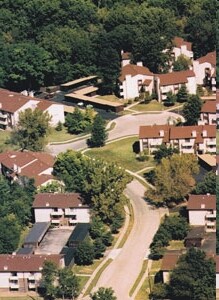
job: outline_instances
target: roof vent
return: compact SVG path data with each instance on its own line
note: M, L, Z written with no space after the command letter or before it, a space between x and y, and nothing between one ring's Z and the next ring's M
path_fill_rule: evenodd
M207 130L203 130L202 135L203 137L207 137Z
M160 130L159 133L160 137L164 137L164 130Z
M197 133L194 129L192 132L192 137L197 137Z
M9 97L13 97L14 95L13 94L9 94Z
M47 207L51 206L50 205L47 201L46 206Z
M205 204L201 204L201 209L205 209Z
M8 270L8 266L4 266L4 269L5 271Z

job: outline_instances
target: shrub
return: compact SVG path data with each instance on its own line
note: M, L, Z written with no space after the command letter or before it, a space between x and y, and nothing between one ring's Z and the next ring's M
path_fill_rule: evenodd
M63 124L59 121L55 129L57 131L62 131L63 127Z

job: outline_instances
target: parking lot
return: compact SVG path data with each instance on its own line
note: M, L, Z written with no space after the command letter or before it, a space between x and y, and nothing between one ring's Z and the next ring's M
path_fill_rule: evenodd
M38 248L35 252L37 254L56 254L60 253L62 249L65 245L67 243L68 239L74 228L75 227L70 227L72 228L53 228L48 231L43 239L40 244Z

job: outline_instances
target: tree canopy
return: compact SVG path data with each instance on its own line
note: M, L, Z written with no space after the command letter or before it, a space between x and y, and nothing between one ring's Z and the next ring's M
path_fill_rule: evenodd
M17 126L12 134L12 142L19 145L23 150L25 149L33 151L42 151L46 143L46 136L48 135L50 128L49 124L51 119L50 115L46 112L41 111L37 108L33 110L29 108L24 111L20 112L19 116L19 120Z
M202 104L201 100L198 95L190 95L188 99L183 108L183 116L185 117L186 121L186 125L197 125L198 121L200 117L201 110Z
M96 292L92 294L91 295L91 299L94 300L114 300L118 299L114 296L114 292L112 288L108 288L100 287L97 292Z

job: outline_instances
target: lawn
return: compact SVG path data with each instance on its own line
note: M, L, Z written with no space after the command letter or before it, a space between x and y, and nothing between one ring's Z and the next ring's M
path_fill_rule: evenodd
M149 287L149 283L148 278L146 278L141 288L137 294L137 297L136 295L135 300L148 300L149 298L149 294L150 290Z
M124 99L121 99L117 97L114 95L105 95L103 96L97 96L98 98L106 100L113 102L119 102L124 103Z
M136 172L144 168L148 167L153 166L154 163L152 157L151 159L150 157L148 161L141 162L136 159L136 155L133 151L133 144L139 141L137 139L136 137L130 137L132 138L128 138L108 144L102 148L95 148L90 150L86 152L86 155L92 158L98 159L102 159L107 162L116 162L120 166L133 172Z
M180 105L181 105L181 103L177 103L173 106L169 107L165 106L161 103L160 103L157 101L156 100L152 100L151 102L147 104L141 103L136 105L132 107L133 110L141 112L150 111L162 111L167 109L176 107Z
M170 240L169 246L166 248L169 250L180 250L185 249L184 242L185 241L172 240L171 242Z
M15 292L14 296L4 297L0 297L0 300L32 300L30 299L35 300L43 300L43 298L38 296L31 296L33 295L29 296L20 296L16 295L16 294Z
M146 260L144 260L141 271L138 276L132 288L129 293L130 298L131 297L135 291L139 284L141 280L147 269L148 261Z
M86 266L82 266L74 265L72 269L75 274L78 274L91 275L97 267L98 267L102 260L94 260L94 263L91 265Z
M67 128L63 126L63 129L60 131L56 131L55 128L52 128L50 133L48 137L47 136L47 140L49 143L54 142L62 142L74 139L75 138L79 136L77 135L71 134L67 132Z
M13 150L15 150L17 147L13 145L5 143L10 137L10 133L9 131L1 130L0 131L0 151Z

